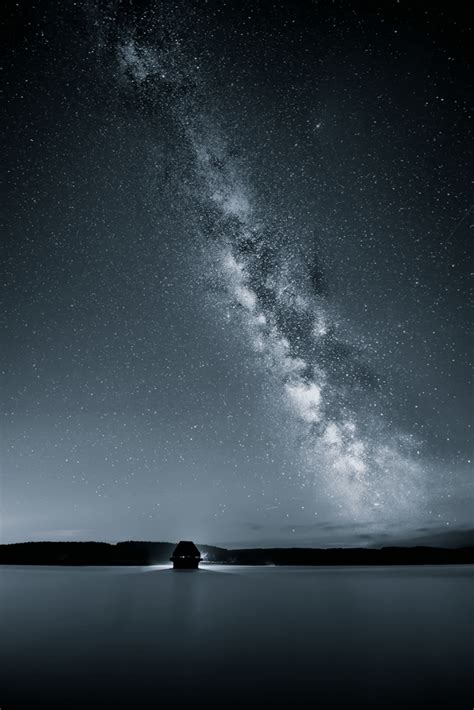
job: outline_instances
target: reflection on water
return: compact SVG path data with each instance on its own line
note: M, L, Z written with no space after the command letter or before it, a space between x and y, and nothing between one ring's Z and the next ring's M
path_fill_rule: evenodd
M207 566L198 571L174 571L164 566L143 568L0 567L0 708L17 708L188 707L191 702L208 707L402 708L413 707L471 708L473 704L474 612L474 567L363 568L256 568Z

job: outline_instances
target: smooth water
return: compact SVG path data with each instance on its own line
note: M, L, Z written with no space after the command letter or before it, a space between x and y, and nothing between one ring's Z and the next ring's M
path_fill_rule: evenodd
M245 567L205 567L198 571L174 571L168 568L0 567L0 709L21 708L164 708L187 707L386 708L431 707L470 710L474 704L474 567L311 568Z

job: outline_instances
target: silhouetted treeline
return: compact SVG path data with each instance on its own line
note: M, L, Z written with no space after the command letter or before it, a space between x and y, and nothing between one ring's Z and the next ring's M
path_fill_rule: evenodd
M112 544L101 542L34 542L20 543L0 546L0 564L35 564L54 565L58 564L73 565L145 565L152 564L156 560L160 562L168 559L175 546L171 543L130 542Z
M425 547L344 548L317 549L311 548L284 548L228 549L204 545L197 545L206 561L224 564L259 565L381 565L442 564L474 564L474 547L452 549ZM139 541L127 541L114 544L98 542L31 542L0 545L0 564L77 565L148 565L168 562L176 543Z
M231 557L230 561L239 564L251 565L256 564L293 565L399 565L422 564L474 564L474 547L452 549L425 547L419 547L386 547L378 549L374 548L332 548L326 549L304 548L246 549L228 551Z

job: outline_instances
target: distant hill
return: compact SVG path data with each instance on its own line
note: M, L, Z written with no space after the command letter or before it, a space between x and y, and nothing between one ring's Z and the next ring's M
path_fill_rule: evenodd
M400 545L411 546L422 546L451 548L474 547L474 529L461 529L448 531L446 530L436 530L420 528L418 536L412 538L408 541L403 542L398 540L393 540L392 544L396 546Z
M369 548L275 548L229 549L199 544L200 552L208 563L258 565L408 565L431 564L474 564L474 547L463 547L452 549L425 546ZM126 541L114 544L101 542L51 542L45 541L0 545L0 564L37 565L147 565L167 563L175 546L172 542Z

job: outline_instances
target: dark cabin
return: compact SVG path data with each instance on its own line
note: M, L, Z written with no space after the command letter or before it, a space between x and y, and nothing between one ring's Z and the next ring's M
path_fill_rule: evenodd
M173 569L198 569L198 565L202 558L198 549L192 541L180 541L176 547L170 559L173 563Z

